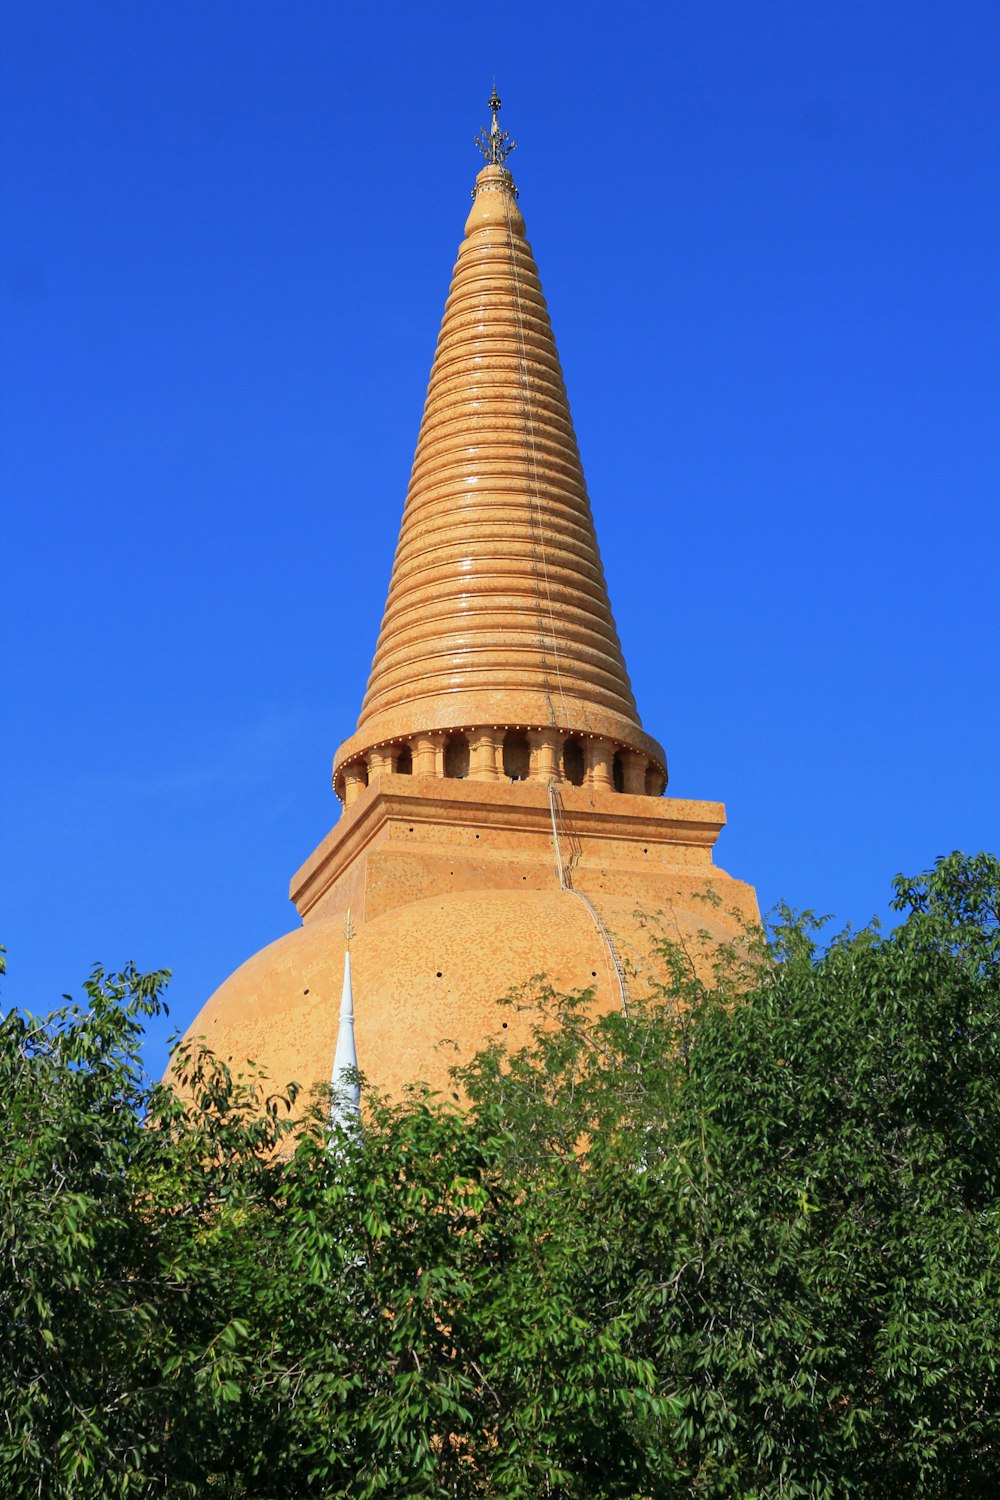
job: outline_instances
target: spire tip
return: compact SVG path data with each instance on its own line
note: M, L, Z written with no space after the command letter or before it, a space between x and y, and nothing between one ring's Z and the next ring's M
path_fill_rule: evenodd
M503 165L507 157L518 143L509 139L509 133L501 129L498 118L501 107L501 100L497 92L495 76L492 91L488 104L492 115L490 128L483 127L475 139L475 143L483 155L488 165Z

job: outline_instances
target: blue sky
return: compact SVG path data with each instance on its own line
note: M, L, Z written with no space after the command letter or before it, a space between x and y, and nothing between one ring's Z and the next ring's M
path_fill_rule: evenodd
M172 967L172 1020L185 1025L222 978L259 946L295 925L286 882L336 818L329 762L356 721L376 637L436 334L478 159L472 143L495 72L517 151L511 159L559 344L619 629L644 723L668 748L672 793L727 803L717 862L756 885L765 908L781 898L859 923L886 906L892 874L924 868L942 851L1000 846L998 628L1000 9L995 3L862 3L435 5L6 2L2 42L3 883L0 925L11 959L0 1002L47 1009L98 961ZM151 1037L149 1066L162 1064L164 1027Z

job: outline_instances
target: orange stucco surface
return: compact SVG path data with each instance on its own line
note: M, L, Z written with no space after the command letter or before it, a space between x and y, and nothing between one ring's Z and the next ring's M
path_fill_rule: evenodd
M343 967L345 912L351 909L356 1041L360 1066L368 1079L393 1094L418 1078L446 1091L450 1066L494 1037L516 1046L527 1040L532 1017L497 1005L510 990L542 974L560 992L592 988L600 1008L622 1003L610 951L592 913L574 890L560 889L547 788L525 783L482 787L467 781L436 783L432 794L406 777L388 775L371 785L292 880L293 894L305 912L304 925L254 956L215 993L192 1030L236 1068L253 1058L277 1084L293 1079L305 1086L330 1081ZM712 864L712 847L724 820L720 804L637 797L564 788L559 799L559 841L568 879L589 897L608 930L625 969L628 995L645 995L656 969L650 946L659 934L685 939L696 952L700 930L723 940L757 915L753 891ZM709 888L720 899L717 907L704 899Z

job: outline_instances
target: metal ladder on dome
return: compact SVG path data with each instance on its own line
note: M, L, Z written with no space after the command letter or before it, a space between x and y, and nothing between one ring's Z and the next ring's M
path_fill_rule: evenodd
M590 897L572 884L572 864L578 855L578 850L574 849L570 861L563 861L562 842L571 845L576 842L567 827L561 796L555 782L549 781L548 788L550 811L560 890L576 896L581 900L589 912L607 949L618 986L622 1013L628 1018L629 1013L627 980L624 968L613 939L600 913ZM562 828L563 839L559 837Z

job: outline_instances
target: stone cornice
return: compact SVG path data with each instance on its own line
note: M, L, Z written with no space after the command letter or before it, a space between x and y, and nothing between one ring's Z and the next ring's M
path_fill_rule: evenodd
M435 780L383 773L371 783L291 879L289 896L304 919L333 883L360 857L382 831L391 825L490 828L551 839L551 815L547 785L535 783L475 782L468 780ZM674 845L712 850L726 821L722 803L597 792L561 784L562 814L578 839L616 840L633 845Z

